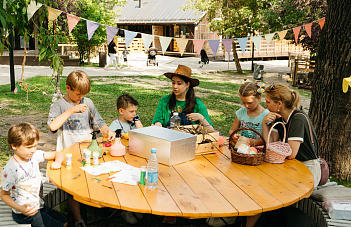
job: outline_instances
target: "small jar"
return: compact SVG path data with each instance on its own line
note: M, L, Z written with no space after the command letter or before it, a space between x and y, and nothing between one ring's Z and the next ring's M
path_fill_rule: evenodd
M72 153L66 153L66 169L72 169Z
M90 166L91 164L91 159L90 161L91 157L91 151L87 149L84 149L84 156L85 162L85 166Z
M93 165L94 167L98 167L99 163L99 152L98 151L94 151L93 154Z

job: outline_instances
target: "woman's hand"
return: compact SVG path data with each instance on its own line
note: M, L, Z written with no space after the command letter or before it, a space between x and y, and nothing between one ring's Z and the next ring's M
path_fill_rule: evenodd
M155 126L162 127L162 124L159 122L156 122L150 126Z
M198 113L190 113L192 114L187 114L186 116L189 120L193 122L196 121L202 122L205 118L202 114Z
M262 123L266 125L270 122L274 122L277 118L281 118L281 115L277 113L271 112L269 112L263 119Z

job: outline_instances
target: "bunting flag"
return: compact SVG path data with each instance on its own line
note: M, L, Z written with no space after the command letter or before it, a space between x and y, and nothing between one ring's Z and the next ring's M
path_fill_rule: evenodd
M41 3L37 3L33 0L31 0L31 1L27 8L27 15L29 21L35 13L42 5ZM4 6L6 6L6 1L4 1Z
M206 40L193 40L193 42L195 49L196 50L198 55L200 55L201 50L205 41Z
M229 57L230 55L230 54L232 46L233 39L223 39L222 42L228 54Z
M267 49L270 44L272 40L275 35L275 33L271 33L269 34L265 34L265 36L267 47Z
M318 22L321 28L322 29L323 29L325 21L325 18L321 18L323 19L319 19Z
M179 38L175 38L176 41L179 49L179 51L182 57L182 55L183 55L188 42L188 39Z
M248 39L248 37L245 38L237 38L237 39L239 43L239 45L244 55L246 47Z
M293 31L295 35L295 42L298 43L298 38L301 28L301 26L298 27L294 28L293 27Z
M308 23L310 24L306 24L304 27L309 37L311 38L311 29L312 23Z
M251 38L251 39L254 44L254 45L259 53L260 49L261 41L262 37L260 36L254 36L252 37Z
M124 30L125 35L125 39L126 47L127 49L131 43L136 36L137 36L138 32L128 31L130 30Z
M281 41L282 40L284 39L286 35L288 30L286 30L278 32L278 35Z
M48 14L48 18L49 22L51 22L55 20L62 12L62 11L52 8L47 6Z
M100 25L99 23L88 20L86 20L86 23L88 35L88 40L90 40L97 29Z
M210 47L214 55L215 56L216 56L219 45L220 40L208 40Z
M163 54L165 53L172 39L172 37L169 37L159 36L159 38Z
M73 29L81 19L81 18L67 13L66 16L67 14L67 18L68 24L69 32L70 34Z
M144 34L143 33L141 34L144 47L145 51L146 52L149 48L151 44L154 39L155 36L154 35Z
M107 37L107 44L109 45L113 39L114 37L117 33L119 29L117 28L105 25L106 29Z

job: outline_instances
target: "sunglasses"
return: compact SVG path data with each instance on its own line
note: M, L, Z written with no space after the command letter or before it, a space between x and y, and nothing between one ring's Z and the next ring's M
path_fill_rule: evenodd
M278 94L280 99L282 100L280 93L276 90L274 86L274 82L271 82L270 87L269 85L269 90L273 90Z

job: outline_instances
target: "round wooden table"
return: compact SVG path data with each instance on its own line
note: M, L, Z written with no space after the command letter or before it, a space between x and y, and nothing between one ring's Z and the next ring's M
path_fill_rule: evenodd
M133 186L108 181L109 174L94 176L87 173L81 169L82 151L91 143L78 143L61 151L65 153L73 153L72 169L66 169L65 162L60 170L51 170L49 161L47 171L50 179L55 185L73 196L75 200L88 205L98 207L108 207L142 213L151 213L156 215L173 216L179 216L187 218L225 217L234 216L248 216L288 206L310 195L313 189L313 177L307 166L296 160L287 160L282 164L271 164L264 162L258 166L250 166L233 163L230 159L230 151L225 147L213 154L201 155L196 156L195 160L176 165L171 167L159 164L159 182L157 188L151 189L141 185ZM109 153L107 148L102 148L108 152L99 162L106 162L114 160L118 160L136 167L147 166L147 160L127 153L124 157L112 157ZM100 182L93 178L99 178ZM74 179L79 174L81 175Z

